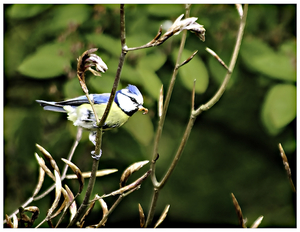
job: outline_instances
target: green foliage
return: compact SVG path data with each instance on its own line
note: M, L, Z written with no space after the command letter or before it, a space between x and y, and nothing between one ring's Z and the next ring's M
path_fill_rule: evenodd
M243 42L243 45L241 51L241 55L243 59L247 66L253 70L261 73L273 78L285 81L296 81L296 71L295 67L296 49L296 44L289 41L281 46L285 49L290 52L283 52L281 48L278 52L273 51L273 50L270 46L259 39L247 37Z
M47 44L39 48L34 54L27 56L18 68L18 71L22 74L34 78L51 78L59 76L64 74L66 70L70 69L70 55L65 53L70 53L69 44L63 43L53 43L51 44Z
M261 115L263 123L271 134L277 134L287 125L295 119L296 115L296 86L289 84L278 84L270 88L268 92L264 102L262 106L262 111Z

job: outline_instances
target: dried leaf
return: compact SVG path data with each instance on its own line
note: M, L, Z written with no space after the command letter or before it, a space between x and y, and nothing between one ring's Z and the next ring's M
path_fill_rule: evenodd
M287 173L290 183L294 192L296 192L296 190L292 179L291 170L289 166L289 163L286 155L280 142L279 144L279 148L280 152L283 162L283 164Z
M140 227L143 228L145 224L145 216L141 205L139 204L138 203L139 211L140 223Z
M96 172L96 176L99 177L107 175L114 173L118 171L117 169L102 169L104 170L100 170ZM90 178L91 174L91 172L82 172L82 177L85 178ZM74 174L68 174L70 175L66 175L66 179L72 179L79 178Z
M121 188L125 186L125 184L130 176L135 172L139 170L141 168L150 161L147 160L145 161L143 161L137 162L129 166L123 173L120 179L120 186Z
M32 225L33 223L36 219L37 219L40 212L38 207L34 206L29 206L25 208L24 207L24 211L27 211L32 213L31 220Z
M70 222L71 222L75 215L77 211L77 206L75 201L72 200L74 200L74 196L72 192L66 184L65 187L65 188L69 197L69 203L71 203L72 201L72 203L69 208L71 216L70 217Z
M13 224L9 216L7 214L5 215L6 221L6 223L8 227L13 228Z
M50 217L55 209L58 205L60 198L62 190L61 179L59 173L55 170L54 169L55 179L56 179L55 184L56 188L55 186L55 198L53 203L49 210L48 209L47 215L47 219L50 218Z
M79 189L79 193L81 193L84 185L84 179L80 170L77 166L70 161L66 159L62 158L62 162L63 160L72 170L76 175L80 185Z
M13 220L13 224L12 222L13 227L11 228L18 228L18 219L16 215L17 214L13 214L12 216Z
M103 213L103 215L102 219L105 217L108 212L108 208L106 202L101 198L99 199L98 200L101 205ZM102 224L104 227L107 220L106 218L102 223ZM97 197L99 197L98 194Z
M40 190L42 186L44 180L45 174L45 172L43 168L41 166L39 169L39 176L38 183L35 189L32 197L36 196Z
M63 188L61 188L64 198L64 200L59 209L52 215L51 214L51 219L55 217L61 213L64 208L68 207L69 199L69 197L67 191Z
M257 219L256 220L251 226L251 228L258 228L258 227L263 219L263 216L259 216L261 217L257 217L259 218Z
M148 171L141 177L134 182L113 192L109 194L105 195L107 197L112 195L112 196L120 194L124 194L123 193L130 190L139 188L143 181L148 177L151 172L151 170Z
M164 210L162 214L157 222L154 227L155 228L156 228L163 222L167 215L170 205L167 205Z
M60 171L55 161L51 155L48 151L38 144L36 144L37 148L42 152L45 157L49 162L55 171L56 170L59 174L60 176Z
M240 225L244 228L246 228L245 223L245 221L243 217L242 211L240 207L238 202L233 193L231 193L232 198L234 206L235 206L235 208L239 221Z
M45 165L45 161L36 153L35 152L35 156L38 162L38 163L40 166L53 181L55 181L55 177L48 167Z

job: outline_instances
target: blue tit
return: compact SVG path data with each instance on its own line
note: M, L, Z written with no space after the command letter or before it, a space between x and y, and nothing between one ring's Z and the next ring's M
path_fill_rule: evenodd
M116 92L116 94L109 113L104 125L103 126L103 131L109 130L115 128L122 126L132 115L138 111L144 111L144 115L148 112L147 108L143 107L143 97L141 93L137 87L133 85L127 85L129 86ZM43 108L45 110L67 113L68 115L68 119L73 122L74 126L78 126L91 131L89 139L95 144L96 127L96 120L92 109L90 105L86 96L81 96L76 98L75 98L64 101L58 102L49 102L41 100L36 100ZM94 105L95 110L100 120L106 108L110 95L110 93L104 93L102 94L89 94L90 98Z

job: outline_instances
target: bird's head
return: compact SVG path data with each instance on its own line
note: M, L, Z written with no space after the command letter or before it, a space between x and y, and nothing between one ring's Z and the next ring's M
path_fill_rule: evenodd
M137 87L129 84L128 87L125 88L118 91L117 92L115 97L115 101L118 105L127 115L132 116L135 112L140 111L144 111L144 115L148 112L148 108L143 107L143 97L141 93Z

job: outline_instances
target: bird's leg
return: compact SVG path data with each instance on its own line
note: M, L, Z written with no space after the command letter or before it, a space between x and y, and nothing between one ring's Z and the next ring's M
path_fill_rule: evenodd
M98 132L94 131L91 131L89 135L89 139L94 145L95 147L96 145L96 133ZM102 150L100 148L100 152L99 154L95 154L95 151L92 151L91 154L92 158L98 160L99 160L102 154Z
M102 149L100 149L100 153L99 154L95 154L95 151L91 151L91 157L94 159L99 160L102 154Z

